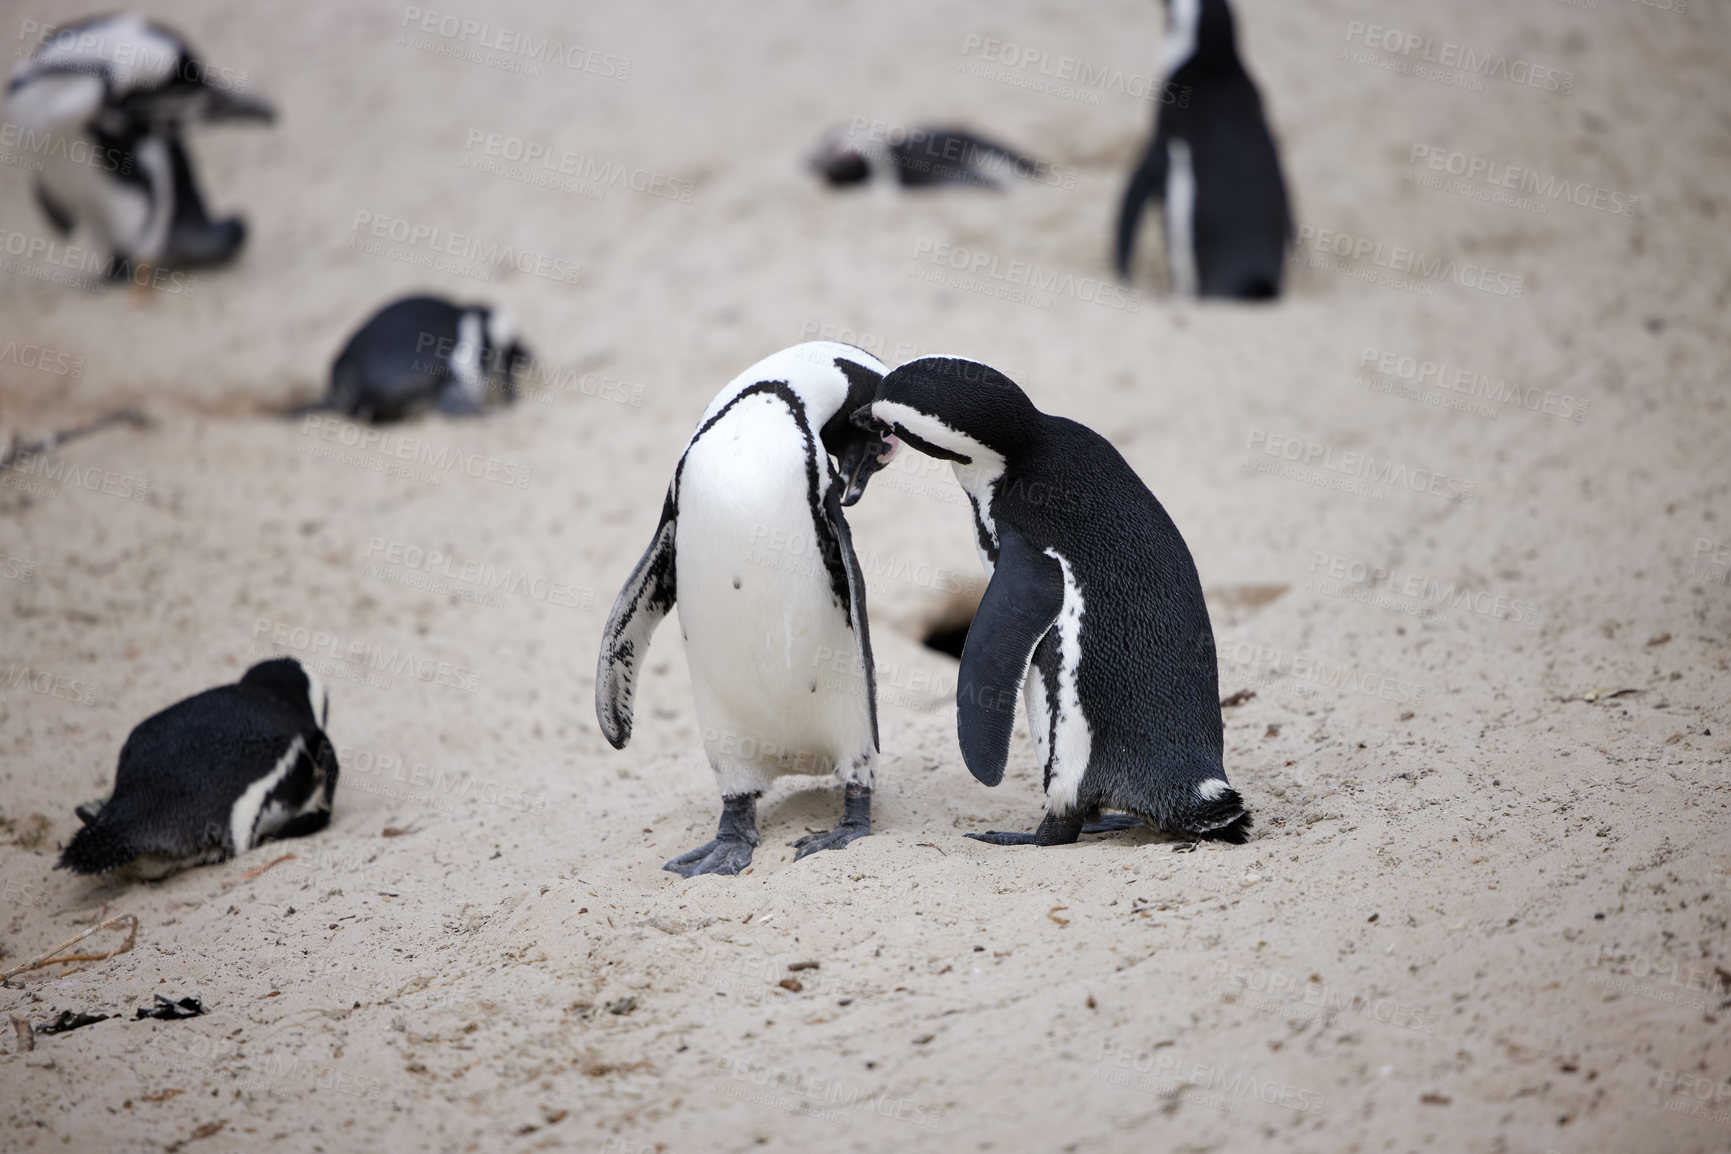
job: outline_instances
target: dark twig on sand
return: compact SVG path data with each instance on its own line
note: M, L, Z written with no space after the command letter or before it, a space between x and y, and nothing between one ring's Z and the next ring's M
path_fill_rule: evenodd
M15 433L9 445L0 454L0 471L18 466L19 461L50 452L69 441L98 432L112 425L124 423L137 427L147 427L151 421L139 408L129 406L97 418L83 425L52 433L34 442L22 442Z
M108 919L83 931L35 959L7 970L0 977L0 984L4 984L18 974L51 965L105 960L133 948L139 929L139 922L135 915L125 913ZM86 937L124 922L131 922L131 929L125 942L116 949L100 953L78 954L61 957L57 955Z

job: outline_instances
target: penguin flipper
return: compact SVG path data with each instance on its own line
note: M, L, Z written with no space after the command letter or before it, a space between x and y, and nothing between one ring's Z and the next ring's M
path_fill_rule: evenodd
M675 547L677 512L674 490L670 487L653 540L622 588L605 624L596 675L596 713L603 733L616 750L624 748L630 738L637 671L656 628L676 602Z
M875 671L867 617L865 584L851 539L851 533L842 508L845 485L841 479L833 478L824 498L824 510L835 534L841 561L845 572L849 598L849 619L861 652L874 750L880 748L875 689Z
M958 734L964 760L975 777L987 786L996 786L1003 778L1014 726L1016 706L1034 650L1056 621L1063 604L1063 578L1058 564L1028 544L1010 527L999 522L999 553L994 573L969 631L962 655L957 688Z
M1167 178L1167 140L1162 134L1157 133L1127 186L1121 206L1114 255L1115 266L1120 277L1127 279L1136 239L1146 204L1151 200L1163 200Z

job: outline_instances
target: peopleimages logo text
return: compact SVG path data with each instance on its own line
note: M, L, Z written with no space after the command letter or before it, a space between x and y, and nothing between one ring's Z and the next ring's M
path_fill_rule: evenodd
M1348 44L1359 43L1392 55L1485 78L1567 95L1574 91L1574 74L1519 58L1512 59L1505 54L1479 51L1464 45L1353 19L1347 24L1346 39Z
M1033 294L1032 304L1053 296L1069 296L1083 302L1121 311L1138 312L1141 302L1141 290L1127 290L1116 283L1046 268L1028 261L1012 259L1006 261L996 254L922 239L915 243L915 278L956 287L985 292L995 286L1011 291L1007 293L989 292L1012 300L1010 293ZM954 282L920 274L922 262L935 272L951 274L962 279Z
M563 258L512 245L485 241L471 234L452 232L437 226L356 209L351 226L351 247L364 237L386 240L485 267L509 266L522 273L564 283L577 283L582 265Z
M416 6L406 6L400 27L429 36L436 36L464 49L489 51L527 63L560 65L570 70L586 72L604 78L625 81L630 77L631 59L589 49L581 45L565 43L551 36L538 36L534 33Z
M1378 267L1425 280L1453 282L1463 287L1514 300L1524 299L1524 283L1521 277L1505 273L1471 262L1459 262L1452 258L1432 257L1421 251L1399 245L1389 245L1374 239L1303 224L1298 231L1298 247L1302 250L1307 244L1318 252L1356 261L1366 260Z

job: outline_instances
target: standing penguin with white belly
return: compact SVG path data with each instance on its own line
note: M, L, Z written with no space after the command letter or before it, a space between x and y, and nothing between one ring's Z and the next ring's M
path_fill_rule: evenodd
M1115 264L1120 277L1128 278L1137 230L1147 201L1162 201L1172 290L1181 295L1267 300L1280 294L1286 249L1292 235L1288 199L1277 152L1256 87L1237 55L1232 15L1225 0L1166 0L1168 26L1160 63L1162 103L1157 108L1152 140L1124 193L1115 243Z
M723 810L716 839L665 864L665 869L686 876L737 873L750 863L759 838L755 822L756 799L778 775L835 773L845 785L844 819L832 830L798 840L796 859L825 848L839 848L870 832L870 801L878 750L874 676L862 579L841 505L856 477L887 462L896 443L853 425L849 415L871 400L888 366L858 348L833 342L811 342L780 351L735 378L710 404L674 470L653 541L622 589L605 626L596 677L596 708L602 731L616 749L629 741L636 679L654 630L677 600L700 730L723 796Z
M1024 691L1030 731L1043 767L1047 813L1037 832L968 835L995 844L1067 845L1103 810L1114 810L1176 835L1241 843L1252 820L1226 779L1214 640L1194 560L1169 516L1119 453L1102 437L1074 421L1041 413L1009 378L981 363L958 358L922 357L888 373L859 422L931 456L949 460L974 509L978 548L990 581L963 648L957 693L959 739L965 762L979 781L995 787L1004 775L1019 691ZM862 489L875 465L869 460L852 489ZM1135 824L1109 821L1086 832Z

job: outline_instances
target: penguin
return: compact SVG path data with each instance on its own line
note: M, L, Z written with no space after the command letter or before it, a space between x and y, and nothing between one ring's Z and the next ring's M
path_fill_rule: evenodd
M1166 0L1168 26L1159 68L1170 102L1157 106L1152 140L1124 193L1117 231L1114 259L1119 276L1127 280L1138 227L1147 201L1162 201L1170 279L1177 294L1254 300L1275 298L1280 294L1286 250L1293 236L1288 197L1275 144L1256 87L1237 55L1232 14L1225 0Z
M959 128L924 128L908 130L896 141L883 140L880 132L863 133L853 128L835 128L825 135L809 164L832 188L862 185L878 177L895 180L902 188L928 188L950 184L1001 189L1004 177L1036 178L1049 176L1050 166L1002 145Z
M55 230L66 236L82 225L103 255L109 277L124 278L135 263L182 269L220 265L233 259L245 241L245 224L238 216L212 220L201 196L183 138L186 126L195 122L274 120L270 104L218 83L190 45L172 30L131 13L98 17L52 30L31 56L16 67L7 83L7 114L44 153L34 195Z
M506 404L516 399L516 374L529 366L530 352L518 341L515 323L506 315L481 304L461 305L433 296L413 296L394 301L377 312L351 336L332 365L329 392L324 400L293 413L330 409L376 423L398 421L432 407L451 415L478 415L495 393Z
M822 849L839 849L870 833L870 803L879 748L874 675L863 580L841 505L861 473L884 465L900 445L850 422L849 415L873 398L887 365L850 344L818 341L786 348L737 375L711 402L677 462L651 543L620 591L604 628L596 676L596 709L602 732L616 749L631 738L634 690L653 632L677 601L702 741L722 793L722 815L715 839L663 865L679 875L735 874L750 864L756 844L756 799L777 775L834 773L844 784L844 814L833 829L795 841L797 860Z
M133 729L121 751L111 797L79 806L75 812L83 824L64 848L57 866L83 875L124 869L141 878L158 878L183 867L222 861L247 851L266 837L298 837L317 832L327 826L340 767L325 731L329 703L319 679L294 658L278 658L253 665L236 683L207 690L156 713Z
M855 415L861 425L950 463L974 510L976 545L990 581L963 646L957 689L958 729L963 759L977 780L994 787L1004 775L1019 693L1023 694L1033 744L1044 771L1045 817L1035 834L995 832L968 835L997 845L1072 843L1079 835L1143 823L1186 838L1242 843L1253 820L1225 775L1215 644L1197 570L1187 546L1162 506L1109 441L1075 421L1042 413L1010 378L975 360L923 356L885 375L871 404ZM854 488L862 492L876 464L868 460ZM1128 815L1090 825L1106 809Z

